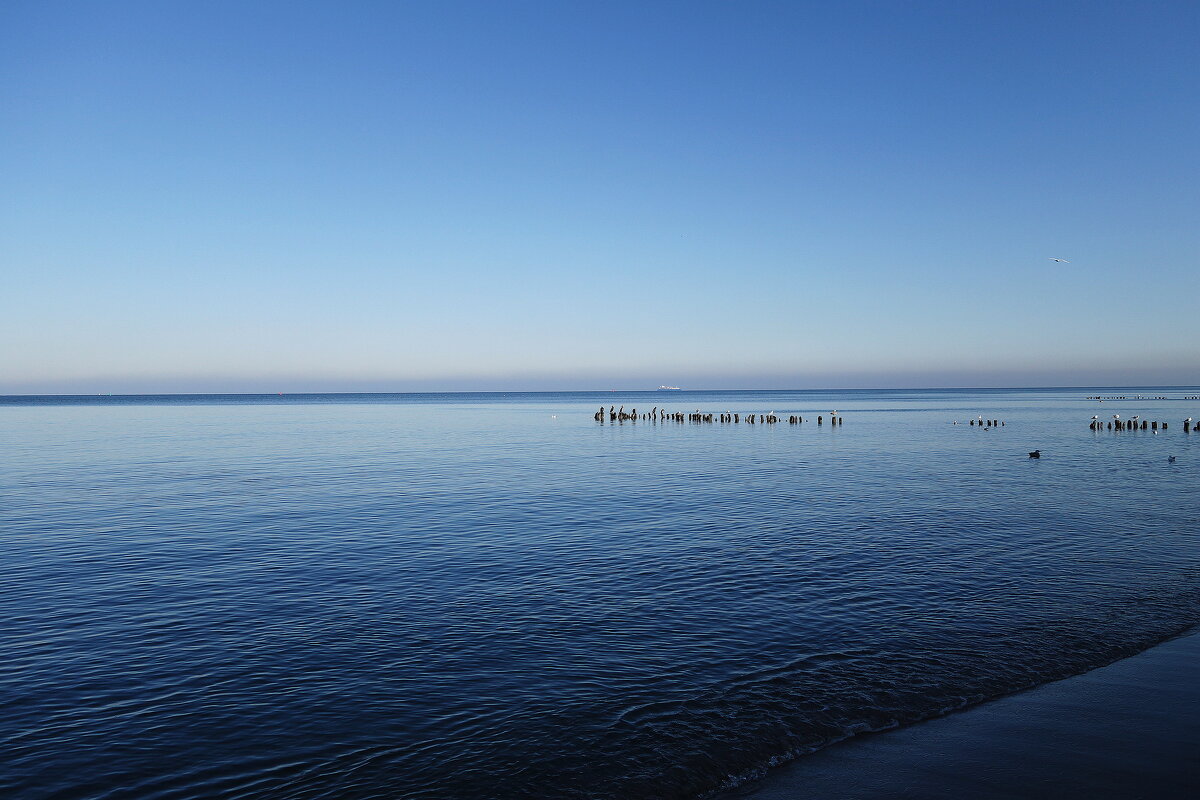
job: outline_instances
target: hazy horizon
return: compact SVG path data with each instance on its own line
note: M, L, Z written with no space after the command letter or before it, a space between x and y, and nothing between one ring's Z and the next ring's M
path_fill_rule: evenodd
M1189 383L1149 379L1158 373L1146 372L1148 379L1132 383L1109 380L1066 381L1061 375L1025 373L1025 380L1018 380L1019 374L1006 381L1003 375L993 375L995 383L982 376L912 372L903 376L830 376L805 380L776 376L749 377L742 381L716 378L657 383L630 379L603 383L585 378L566 380L552 378L434 379L426 380L382 379L359 381L318 380L299 378L254 381L186 378L173 380L131 379L53 382L30 387L0 387L0 395L14 396L27 395L256 394L521 392L651 392L663 385L676 386L686 391L788 391L988 389L1034 388L1178 389L1200 387L1200 380Z
M911 368L901 371L750 372L737 370L687 373L679 371L645 372L526 372L514 374L434 375L430 376L376 375L266 374L258 376L199 374L77 376L17 382L0 373L0 394L94 394L334 392L627 391L653 390L663 385L693 390L885 389L1093 387L1200 387L1200 368L1142 363L1135 365L1091 365L1036 368L946 369Z

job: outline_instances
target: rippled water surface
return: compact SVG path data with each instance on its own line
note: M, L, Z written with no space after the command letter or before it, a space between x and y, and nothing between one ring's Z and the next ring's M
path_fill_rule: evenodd
M0 613L0 796L26 798L342 798L695 797L723 790L777 762L851 734L893 726L1114 660L1200 621L1199 434L1184 434L1181 419L1200 416L1195 388L1107 392L1168 396L1168 400L1087 401L1102 390L329 396L245 398L0 398ZM596 424L591 415L602 403L649 408L845 416L845 425ZM1090 432L1087 420L1114 413L1170 422L1167 432ZM978 414L1008 423L990 431L964 424Z

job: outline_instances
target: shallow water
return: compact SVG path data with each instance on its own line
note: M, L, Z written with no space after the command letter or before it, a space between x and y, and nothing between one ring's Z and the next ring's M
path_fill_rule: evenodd
M1184 435L1181 419L1200 416L1200 400L1085 401L1095 393L1182 397L1198 390L1176 389L1074 390L103 398L0 398L0 541L6 558L0 580L0 752L0 795L27 798L695 797L729 787L786 758L860 731L890 727L1111 661L1200 622L1199 434ZM800 415L815 421L794 425L596 424L590 415L602 404ZM1114 414L1169 421L1167 432L1090 432L1089 418ZM987 431L965 424L977 414L1007 421ZM835 407L846 415L843 427L814 424Z

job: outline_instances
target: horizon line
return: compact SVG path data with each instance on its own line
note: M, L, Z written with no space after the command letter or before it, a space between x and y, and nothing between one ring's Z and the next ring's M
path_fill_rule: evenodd
M1088 385L975 386L911 387L860 387L768 388L748 388L730 389L711 388L689 389L613 389L471 390L377 391L298 391L276 392L231 392L213 391L197 392L71 393L0 393L0 398L41 397L55 398L98 397L191 397L224 396L257 397L328 395L364 396L375 395L470 394L587 394L610 393L677 393L782 392L823 392L836 391L859 392L884 391L937 391L982 390L1049 390L1106 389L1128 390L1137 389L1200 389L1200 384L1159 384L1105 385Z

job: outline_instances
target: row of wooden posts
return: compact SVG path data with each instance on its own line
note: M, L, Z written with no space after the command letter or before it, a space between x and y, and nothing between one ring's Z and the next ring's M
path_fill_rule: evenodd
M1109 396L1097 395L1084 398L1090 400L1126 400L1130 399L1139 400L1170 400L1165 396L1145 396L1141 395L1133 396ZM1196 397L1190 397L1186 396L1181 399L1187 400L1196 399L1200 399Z
M707 413L697 410L693 412L670 412L654 407L651 412L639 414L635 407L627 413L622 405L619 410L612 406L606 411L603 406L593 415L596 422L604 422L606 418L611 422L658 421L709 423L717 422L721 423L774 424L781 422L783 418L775 414ZM789 415L786 419L789 424L802 424L805 420L799 415ZM843 417L831 414L828 421L833 425L842 425ZM818 425L824 425L824 415L819 415L816 419Z
M602 405L594 415L595 421L603 423L606 419L611 422L662 421L705 423L719 423L776 424L783 419L775 414L706 413L699 410L692 412L669 412L654 406L651 412L639 414L635 407L627 413L622 405L619 409L611 405L607 411ZM1111 430L1168 430L1168 422L1133 419L1125 420L1116 419L1105 422L1094 418L1088 427L1094 431L1106 429ZM1004 426L1005 422L992 419L969 420L969 426L996 427ZM805 420L801 415L789 415L786 419L789 424L802 424ZM831 425L839 426L845 421L834 412L828 417ZM1185 434L1192 431L1192 417L1182 421ZM824 415L818 415L816 421L819 426L824 423ZM1200 432L1200 424L1195 429Z
M1092 431L1105 429L1112 430L1167 430L1169 425L1165 422L1142 420L1122 420L1116 419L1108 422L1092 420L1089 427ZM1187 418L1183 423L1185 433L1191 431L1191 418Z

